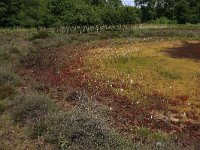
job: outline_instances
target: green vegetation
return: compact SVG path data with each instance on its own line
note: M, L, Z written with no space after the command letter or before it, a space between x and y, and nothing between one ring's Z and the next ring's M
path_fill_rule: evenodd
M140 7L142 12L142 20L143 22L147 22L155 19L159 22L160 19L161 22L160 23L166 23L166 21L162 22L161 20L165 19L164 20L168 19L174 22L177 22L181 24L188 23L198 23L200 20L199 15L200 5L200 1L198 0L135 0L136 5ZM165 17L166 19L162 18Z
M177 79L181 79L181 78L180 74L174 72L164 71L158 71L159 74L168 79L172 79L173 80Z
M200 22L200 17L199 13L200 9L200 1L198 0L156 0L135 0L136 6L124 6L121 0L31 0L27 1L21 0L20 1L14 0L3 0L0 4L0 15L1 13L0 26L3 27L22 27L29 28L34 27L38 29L42 28L46 28L47 31L50 28L55 28L56 32L64 31L66 33L85 33L93 31L110 30L123 30L130 27L134 24L148 22L163 24L171 24L178 23L182 24L189 23L195 23L195 24Z
M111 60L105 63L108 65L108 66L117 68L118 69L123 72L124 71L126 71L128 73L133 73L140 68L137 67L144 67L142 68L152 66L154 63L155 65L155 58L147 57L134 56L133 54L128 54L130 53L127 54L118 56L114 56L114 58L111 58Z
M39 32L33 35L30 40L41 39L46 39L48 36L49 38L49 36L48 32L43 31L39 31Z
M143 127L139 127L135 129L135 134L141 138L145 141L148 142L146 141L153 142L159 142L167 144L169 141L170 143L170 139L171 137L165 133L160 131L156 132L153 132L147 128Z
M101 30L101 26L106 26L106 28L112 29L115 25L120 26L117 28L122 28L122 25L129 25L140 22L139 16L139 12L136 8L128 6L123 6L120 0L99 1L93 0L95 1L85 0L49 0L51 1L43 0L20 1L12 0L1 1L0 6L1 14L0 27L13 27L17 26L28 27L35 27L39 29L41 27L48 29L48 28L53 27L58 31L60 30L60 27L64 27L65 32L68 33L75 31L80 33L84 32Z
M150 21L150 23L157 24L177 24L177 22L173 20L171 20L165 17L160 17L162 18L158 18L155 20Z

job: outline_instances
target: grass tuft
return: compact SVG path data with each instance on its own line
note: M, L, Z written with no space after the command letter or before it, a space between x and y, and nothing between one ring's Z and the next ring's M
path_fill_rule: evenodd
M169 79L174 80L181 79L181 78L180 74L173 72L166 71L160 70L158 71L157 71L161 76L167 79Z

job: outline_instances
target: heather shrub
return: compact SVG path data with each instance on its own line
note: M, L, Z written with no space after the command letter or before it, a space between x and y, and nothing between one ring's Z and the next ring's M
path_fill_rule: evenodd
M19 94L13 98L12 103L12 111L11 113L13 118L15 122L32 121L35 121L46 116L49 112L53 111L56 109L54 104L50 99L49 97L41 94L30 92L31 93L27 93Z
M5 101L0 101L0 113L5 111L6 109L7 105Z
M48 142L52 143L57 145L59 149L81 149L85 150L92 149L97 150L101 149L104 150L129 149L133 149L133 145L126 140L121 137L112 129L108 125L106 120L101 113L97 107L92 107L85 104L78 107L76 107L71 110L67 112L62 112L62 111L54 113L50 115L46 118L45 122L41 122L35 125L36 126L32 129L33 137L39 136L43 135Z
M2 99L3 100L4 99L13 97L16 92L15 92L14 88L13 88L9 86L4 86L0 87L0 101Z
M0 68L0 86L10 85L15 86L20 84L20 78L15 74L5 70L3 72L3 68L2 71Z
M39 39L47 39L45 38L49 37L49 33L45 31L40 31L34 34L33 35L30 39L30 40Z

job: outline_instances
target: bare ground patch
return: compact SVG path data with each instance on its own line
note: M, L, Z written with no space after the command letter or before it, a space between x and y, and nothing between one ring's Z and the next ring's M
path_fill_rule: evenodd
M175 58L183 58L192 59L198 61L200 60L200 43L185 43L182 47L174 48L170 48L165 50L165 51L170 57Z

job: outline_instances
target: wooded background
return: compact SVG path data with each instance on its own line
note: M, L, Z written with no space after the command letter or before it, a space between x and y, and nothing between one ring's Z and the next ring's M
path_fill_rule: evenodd
M94 30L98 31L102 29L123 29L130 26L134 24L143 23L173 24L178 23L180 24L191 23L195 24L200 22L200 0L135 0L135 6L129 6L123 5L122 0L1 0L0 5L0 27L9 27L40 28L54 28L57 30L62 27L65 31L69 33L74 30L81 32L93 31Z

